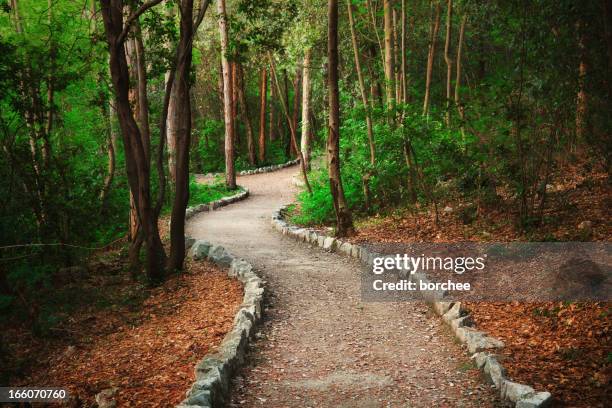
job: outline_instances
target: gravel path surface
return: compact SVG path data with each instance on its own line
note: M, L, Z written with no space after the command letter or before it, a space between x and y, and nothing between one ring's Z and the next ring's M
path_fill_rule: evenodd
M237 183L250 189L250 197L246 200L209 213L198 214L188 222L188 235L222 245L255 265L267 282L267 303L264 322L250 351L249 362L235 382L231 406L252 407L489 407L499 405L492 388L484 383L448 330L426 305L418 303L362 303L360 297L359 264L354 260L299 243L274 231L270 221L271 213L280 206L292 202L295 193L290 180L297 170L295 166L277 172L239 177Z

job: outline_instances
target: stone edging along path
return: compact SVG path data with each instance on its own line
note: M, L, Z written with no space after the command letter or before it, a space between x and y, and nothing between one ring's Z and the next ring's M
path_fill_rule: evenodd
M244 260L234 256L223 247L186 236L186 247L189 251L187 255L195 260L207 259L222 268L229 268L228 275L241 281L244 285L244 294L242 303L234 318L232 329L228 332L215 352L207 354L195 367L195 374L196 380L188 391L185 399L176 408L205 408L221 406L229 399L230 383L232 377L244 362L248 343L254 328L261 319L264 293L263 280L255 273L252 265ZM249 190L245 189L237 194L209 203L188 208L186 212L186 219L190 218L199 212L208 211L245 199L249 194Z
M532 408L545 407L551 403L552 397L548 391L537 392L530 386L511 381L506 378L506 372L494 351L504 348L503 342L498 339L487 336L484 332L476 330L467 310L458 302L441 301L444 292L431 292L422 294L423 299L432 305L433 309L449 326L456 338L465 345L476 365L483 373L486 379L493 384L499 390L502 400L514 403L516 408ZM360 260L367 265L372 265L374 257L384 257L385 255L373 252L363 246L343 241L306 228L302 228L288 223L284 218L289 205L282 207L273 214L272 221L272 226L283 234L298 240L318 246L326 250L337 252ZM418 272L406 278L415 282L429 282L425 274Z
M221 406L229 400L230 382L232 377L244 363L248 343L254 327L259 323L262 317L263 297L264 292L263 281L255 272L253 266L245 260L236 257L227 251L224 247L212 244L203 240L197 240L185 235L187 255L195 260L207 259L220 267L229 268L228 276L236 278L244 284L244 291L243 302L234 318L232 330L227 333L217 351L206 355L195 367L195 374L196 380L186 394L186 397L176 408L204 408ZM241 192L229 197L225 197L207 204L202 204L187 208L185 216L186 220L201 212L210 211L244 199L250 195L248 189L244 188ZM298 159L281 164L268 166L239 172L239 176L271 172L285 168L298 163Z
M273 165L266 166L248 170L242 170L236 174L242 176L248 175L266 173L276 171L299 163L299 159L295 159L284 163ZM207 173L206 176L214 177L215 176L220 176L225 173Z

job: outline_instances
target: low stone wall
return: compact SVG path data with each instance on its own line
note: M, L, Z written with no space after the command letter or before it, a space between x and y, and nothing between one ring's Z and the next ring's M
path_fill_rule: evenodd
M264 289L262 279L255 273L251 264L244 260L234 256L223 247L201 240L196 240L185 237L190 246L189 256L195 260L207 259L219 266L228 268L228 276L236 278L244 283L244 294L243 301L234 319L232 330L227 333L216 352L210 353L197 363L195 370L196 379L187 393L186 399L179 404L177 408L207 408L224 406L229 399L231 379L244 363L249 340L262 316L263 299Z
M299 159L295 159L281 164L271 165L257 168L248 170L243 170L237 173L240 176L265 173L276 171L284 168L292 166L299 163ZM208 173L204 176L209 177L221 176L225 173Z
M255 174L264 173L270 172L282 169L299 163L299 159L295 159L282 164L272 165L258 168L249 170L244 170L237 173L242 176L247 175Z
M192 217L198 213L208 211L212 211L217 208L225 206L235 202L240 201L248 197L249 193L248 189L240 187L243 190L236 194L228 197L225 197L207 204L202 204L187 208L185 215L185 221Z
M236 257L227 251L224 247L212 244L203 240L198 240L185 236L188 256L196 260L206 259L223 268L228 268L228 276L238 279L244 284L244 294L243 301L234 319L231 331L227 333L217 351L206 355L195 367L195 381L187 392L186 397L176 408L207 408L225 406L229 399L231 380L237 371L244 363L249 340L262 317L263 299L264 292L263 281L255 272L253 266L245 260ZM188 208L186 218L190 217L201 211L208 211L244 199L249 195L246 189L236 195L219 200L212 203Z
M468 311L463 307L461 302L449 302L443 300L444 292L429 292L422 296L424 300L431 304L434 310L450 328L457 339L464 344L476 365L483 373L486 378L499 390L502 400L511 402L518 408L532 408L545 407L551 403L552 397L548 391L536 392L532 387L514 382L506 378L506 372L501 364L496 353L504 347L503 342L471 327L473 323ZM283 234L298 240L318 246L326 250L343 254L360 260L367 265L372 265L374 258L386 255L374 252L363 246L340 240L312 230L292 225L285 221L285 216L288 206L284 206L274 213L272 219L272 226ZM425 274L417 272L405 278L411 281L418 282L429 282Z

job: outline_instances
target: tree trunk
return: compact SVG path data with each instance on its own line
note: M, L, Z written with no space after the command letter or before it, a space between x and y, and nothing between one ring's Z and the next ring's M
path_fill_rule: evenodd
M171 245L168 266L169 270L182 270L184 265L185 251L185 214L189 199L189 154L191 131L191 114L190 77L192 58L193 26L193 0L181 0L180 5L180 34L177 52L176 77L175 82L177 89L177 122L178 126L176 136L176 165L175 172L176 176L175 191L171 217L170 235Z
M428 115L429 111L430 97L430 89L433 70L433 65L436 45L440 22L441 5L438 2L435 7L435 15L432 21L430 29L430 37L428 54L426 74L425 92L423 108L423 115Z
M265 67L261 69L260 80L260 96L259 129L259 154L258 161L259 159L259 164L263 164L265 161L265 151L266 141L265 137L266 125L266 115L267 93L268 86L267 85L267 71Z
M138 235L141 232L139 228L138 209L134 195L136 192L130 190L129 203L130 207L128 222L128 241L130 242L129 253L130 273L135 279L139 269L140 253L143 241ZM135 38L134 37L126 39L126 59L129 67L128 70L130 78L136 78L136 85L130 82L128 94L131 106L135 109L135 115L137 122L141 122L139 115L140 109L138 85L139 77L137 67L138 64L136 51ZM140 127L140 131L142 134L142 128ZM130 9L131 13L134 10Z
M245 88L244 71L241 65L238 69L239 75L238 97L242 108L241 110L246 127L247 135L247 145L249 164L254 167L256 163L256 156L254 139L253 128L249 112L248 105L245 94Z
M408 101L407 92L407 83L406 76L407 72L406 67L406 13L405 0L402 0L401 3L401 99L402 103L406 103Z
M116 108L122 135L128 179L131 191L135 193L134 198L138 212L138 219L141 226L146 247L146 254L145 269L150 280L154 282L162 280L164 275L165 254L158 231L157 220L151 205L150 188L150 167L147 161L140 131L132 113L128 96L130 80L122 33L124 29L123 24L123 2L119 0L101 0L101 9L105 27L107 42L109 46L111 76L116 96Z
M394 98L393 93L394 72L393 55L393 26L392 17L391 0L383 0L384 26L384 62L385 84L386 100L388 105L391 106Z
M176 161L176 145L177 121L177 105L176 86L173 86L171 91L170 100L168 108L167 129L167 134L166 138L167 140L168 162L168 170L171 181L173 185L176 179L175 171ZM166 82L168 79L168 75L166 75Z
M351 3L348 0L347 5L348 13L352 44L354 57L354 61L356 69L362 102L366 111L366 119L367 133L370 152L370 161L371 165L375 165L375 146L372 122L370 108L365 86L365 84L359 56L359 51L355 29Z
M293 127L297 133L300 111L300 87L301 71L300 67L297 67L296 70L293 87L294 93L293 98L293 102L292 119ZM291 144L290 153L291 157L297 157L297 152L296 147L292 142ZM296 140L297 142L297 135Z
M366 120L367 134L370 153L370 164L373 168L375 164L375 146L371 114L364 81L359 55L359 51L354 24L352 5L349 0L347 4L349 23L354 59L362 102L366 113ZM369 181L371 177L372 170L366 171L362 178L365 205L366 209L369 209L371 205Z
M240 143L240 140L237 123L238 113L237 115L238 101L238 83L237 64L234 60L230 64L231 68L232 98L231 97L232 107L232 115L234 122L234 129L233 127L234 135L234 151L236 152Z
M281 104L282 110L288 125L290 132L291 143L297 153L298 151L301 168L303 179L308 192L312 195L312 191L307 175L307 171L305 166L305 162L301 150L297 149L296 134L296 130L294 127L291 119L288 112L288 101L282 97L282 93L276 72L272 55L269 53L271 76L275 83L278 95L281 95Z
M111 188L115 173L116 161L116 144L117 136L113 126L114 109L110 103L106 104L106 103L101 106L102 115L108 120L105 128L106 132L108 147L107 146L108 161L107 172L100 195L101 209L105 208L106 201Z
M270 73L270 91L269 114L269 140L274 142L277 138L276 113L275 105L275 101L277 97L277 92L276 88L272 85L272 76ZM271 67L270 70L271 73Z
M462 121L464 120L464 109L460 99L461 76L462 74L462 51L463 47L464 39L465 28L467 20L467 14L464 14L462 18L460 27L458 43L457 47L456 68L456 76L455 87L454 100L459 116ZM462 126L463 129L463 123Z
M339 147L340 113L338 78L338 0L328 0L328 80L329 102L329 123L327 143L327 154L330 188L337 220L336 236L343 237L354 234L354 230L351 213L346 202L341 179ZM385 0L385 7L388 7L389 0ZM385 30L385 41L387 38L387 33Z
M310 68L312 52L309 47L305 52L303 64L302 93L302 117L301 140L301 150L304 160L306 169L310 170L311 143L310 108L310 95L311 91Z
M234 165L234 121L232 103L232 95L233 95L230 64L227 57L228 49L228 41L227 20L225 0L217 0L218 21L221 41L221 53L224 90L224 111L225 133L225 164L226 168L225 172L226 186L230 189L236 189L236 177Z
M584 22L581 19L576 25L578 33L579 64L578 71L578 91L576 99L576 112L575 121L576 137L577 141L584 141L587 129L588 113L588 95L586 89L586 80L588 69L587 61L586 57L587 53Z
M450 48L452 29L452 18L453 0L447 0L447 6L446 29L445 41L444 58L447 67L446 86L446 112L445 117L446 125L450 127L451 114L450 110L451 94L451 80L453 64L453 60L450 56Z

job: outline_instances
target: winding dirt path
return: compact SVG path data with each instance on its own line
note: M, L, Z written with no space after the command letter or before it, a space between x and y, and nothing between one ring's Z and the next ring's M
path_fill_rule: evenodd
M202 213L189 220L187 235L222 245L255 265L267 282L267 303L264 323L257 334L249 355L250 364L242 370L234 385L235 390L231 406L254 407L486 407L499 405L490 386L480 380L478 372L471 368L468 358L452 338L448 330L426 305L417 303L362 303L360 297L359 264L354 260L299 243L274 231L270 221L271 213L282 205L292 201L295 193L290 180L296 172L295 166L277 172L239 177L238 183L248 188L251 194L247 200L207 213Z

